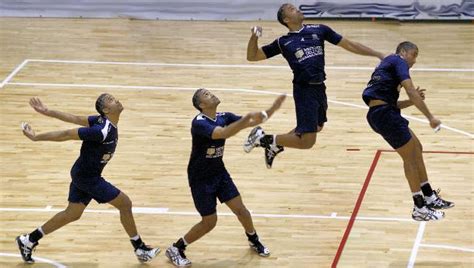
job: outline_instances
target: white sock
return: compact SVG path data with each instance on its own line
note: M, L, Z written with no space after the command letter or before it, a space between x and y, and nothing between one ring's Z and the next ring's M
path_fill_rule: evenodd
M188 244L188 242L184 239L186 238L182 237L183 242L186 247Z
M423 196L423 195L422 191L417 191L419 192L412 192L412 196L420 195Z
M41 226L38 228L37 228L40 233L44 236L45 236L45 234Z
M136 236L130 238L130 240L136 241L141 237L137 234Z
M433 202L437 199L436 195L434 193L430 196L425 196L425 200L427 204L429 204Z
M276 134L274 134L273 137L273 142L272 144L275 148L277 146L276 141Z
M429 183L427 179L426 181L422 182L420 185L421 187Z
M256 231L254 231L250 233L246 233L251 236L252 236L256 234Z

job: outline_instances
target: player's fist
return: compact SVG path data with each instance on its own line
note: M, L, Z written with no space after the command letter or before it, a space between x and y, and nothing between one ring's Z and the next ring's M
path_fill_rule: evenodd
M435 129L437 131L440 129L441 121L434 117L432 117L429 121L431 128Z
M256 26L252 27L251 31L253 36L260 37L262 36L262 27L260 26Z
M36 137L35 133L29 124L25 122L22 122L21 127L24 135L30 139L30 140L35 141L36 141Z

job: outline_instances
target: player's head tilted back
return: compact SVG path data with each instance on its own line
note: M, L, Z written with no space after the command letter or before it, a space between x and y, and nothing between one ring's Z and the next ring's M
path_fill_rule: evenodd
M410 68L416 63L416 59L418 55L418 47L413 43L408 41L404 41L399 44L396 49L396 54L398 54L404 58L407 62Z
M123 107L121 103L111 95L107 93L102 93L97 99L95 105L97 112L102 116L114 115L118 115L123 111Z
M194 94L192 99L193 105L196 109L202 112L203 110L210 109L214 109L220 104L220 100L208 90L204 88L199 88Z
M281 5L277 13L277 18L280 23L285 26L289 28L289 24L302 24L304 17L303 13L299 10L294 5L287 3Z

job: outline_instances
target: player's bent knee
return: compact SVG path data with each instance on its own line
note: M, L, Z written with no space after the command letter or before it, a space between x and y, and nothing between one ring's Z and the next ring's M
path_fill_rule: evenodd
M215 228L215 227L217 223L217 217L215 217L213 218L205 219L204 218L202 222L204 226L207 231L210 231Z
M238 217L249 217L250 215L250 213L247 208L243 206L244 207L240 208L239 209L234 211L234 214Z

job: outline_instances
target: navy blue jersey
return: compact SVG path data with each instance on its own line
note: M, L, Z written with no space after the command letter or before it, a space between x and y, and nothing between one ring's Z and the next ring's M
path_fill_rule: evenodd
M327 26L322 24L316 25L304 25L302 29L296 32L291 32L273 41L272 43L262 47L262 49L268 59L281 53L290 65L294 75L293 83L323 82L326 78L324 68L325 64L324 51L324 40L336 45L341 41L342 37Z
M117 129L107 118L100 116L88 116L89 127L85 127L79 128L78 133L81 140L83 140L79 158L76 161L71 170L71 175L73 179L84 179L100 177L103 169L113 155L118 141L118 133Z
M224 127L240 119L241 117L231 113L217 113L215 120L212 119L201 113L196 116L193 120L191 129L192 139L192 150L188 166L188 176L190 184L204 180L210 180L226 171L223 161L223 156L225 143L225 139L212 140L212 133L216 127Z
M391 105L396 106L399 97L400 83L405 80L410 78L408 63L398 54L393 54L384 58L376 68L371 77L371 79L363 93L363 100L367 105L371 99L376 99L384 101Z

